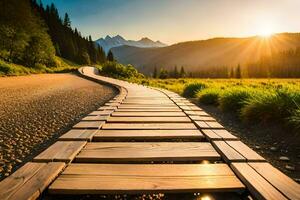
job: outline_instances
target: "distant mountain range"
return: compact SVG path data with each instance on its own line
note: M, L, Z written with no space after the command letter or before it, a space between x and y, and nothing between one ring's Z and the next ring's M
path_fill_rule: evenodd
M153 41L150 39L146 37L142 38L142 39L137 41L131 40L127 40L123 38L123 37L119 35L112 37L111 38L108 34L105 38L101 38L95 41L98 44L104 49L106 53L112 48L115 47L123 46L124 45L143 48L148 48L163 47L167 46L167 45L159 41Z
M149 75L153 70L155 66L158 68L173 69L175 65L179 67L184 66L187 71L196 71L201 68L228 66L236 66L240 63L242 65L255 62L263 56L268 55L282 51L288 50L293 48L300 47L300 33L283 33L281 34L276 34L269 38L265 38L257 36L245 38L216 38L207 40L193 41L180 43L169 46L158 48L142 48L130 46L123 46L112 48L112 51L116 59L123 64L131 64L138 68L142 72Z

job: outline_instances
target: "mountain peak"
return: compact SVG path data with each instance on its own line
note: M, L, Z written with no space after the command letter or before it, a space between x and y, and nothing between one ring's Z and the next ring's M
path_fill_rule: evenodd
M125 45L129 46L133 46L137 47L146 48L161 47L168 46L160 42L155 42L148 38L149 37L144 37L141 39L137 41L131 40L127 40L122 37L123 36L118 35L111 37L108 35L104 38L105 39L101 38L95 41L98 44L106 51L104 52L108 52L111 48Z

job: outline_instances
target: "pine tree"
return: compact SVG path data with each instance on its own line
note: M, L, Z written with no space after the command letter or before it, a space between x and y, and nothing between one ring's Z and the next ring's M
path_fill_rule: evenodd
M236 78L240 79L242 77L241 72L241 67L239 63L236 69Z
M180 72L180 77L183 78L187 75L186 74L183 66L182 65Z
M63 25L68 28L71 28L71 23L68 13L65 13Z
M176 65L175 64L173 75L174 78L179 78L179 73Z
M114 57L112 52L110 49L107 56L107 60L113 62L114 61Z
M155 65L152 77L155 78L157 78L158 74L157 73L157 67Z

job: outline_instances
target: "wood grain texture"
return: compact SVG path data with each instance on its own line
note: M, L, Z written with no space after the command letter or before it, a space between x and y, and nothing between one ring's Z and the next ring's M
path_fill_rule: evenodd
M84 141L58 141L52 145L33 159L34 161L39 162L49 162L56 161L70 163L74 158L85 145L87 143Z
M234 149L240 154L248 160L246 161L265 161L265 159L242 142L240 141L226 141L226 143L232 147Z
M204 134L208 139L209 140L238 140L238 138L227 131L228 130L222 129L203 129L202 131Z
M219 160L220 156L215 150L210 143L204 142L182 142L178 143L174 142L96 142L92 143L88 143L76 157L76 162L98 162L109 161L113 162L144 161L190 161L213 160Z
M212 143L217 150L222 156L223 159L227 162L237 162L246 161L246 158L241 155L240 153L235 150L224 141L213 141Z
M72 129L60 137L59 140L66 141L91 141L93 137L96 132L96 130L92 129Z
M178 164L174 165L170 164L71 164L48 189L51 194L109 194L127 193L125 194L136 193L175 192L212 192L216 191L221 192L240 192L244 190L244 186L234 174L228 166L224 164L209 164L205 165L201 164Z
M101 130L97 131L93 138L94 141L100 141L106 139L112 139L119 140L124 139L145 140L149 139L151 140L155 139L159 140L168 139L195 139L202 140L204 137L202 133L198 130Z
M263 177L270 183L286 196L287 198L292 199L300 199L300 185L290 178L268 163L249 163L249 165Z
M36 163L28 162L14 173L7 178L0 182L0 200L18 200L37 199L40 195L45 189L55 178L63 169L65 166L65 164L61 162L51 163Z
M146 112L119 112L117 111L112 113L112 116L121 117L176 117L181 117L186 116L186 114L182 112L150 112L152 111Z
M176 122L178 123L182 123L191 122L191 120L187 117L109 117L107 120L107 122L116 123L120 122L127 123L165 123L163 122L170 123Z
M247 188L254 197L259 200L266 200L264 199L273 200L284 200L288 199L284 196L274 187L266 180L251 167L246 163L232 163L231 166L234 171L237 175L247 187Z
M73 126L73 128L78 129L76 128L81 129L97 129L101 128L101 126L106 122L104 121L82 121Z
M122 129L126 130L197 130L197 127L192 123L129 123L107 123L102 126L102 129L113 129L118 130Z

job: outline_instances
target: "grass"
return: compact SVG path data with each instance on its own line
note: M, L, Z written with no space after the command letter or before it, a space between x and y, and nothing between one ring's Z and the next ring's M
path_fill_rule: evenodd
M231 112L237 115L244 123L259 123L264 124L281 123L282 125L294 130L293 133L300 133L300 79L187 79L180 79L129 79L128 81L170 90L187 97L197 98L200 103L204 104L218 106L223 112Z
M15 76L32 74L47 73L65 73L75 71L78 69L79 65L73 63L67 60L61 58L59 57L55 57L56 67L47 67L43 65L38 64L34 66L31 68L16 64L12 63L6 62L0 59L0 76Z

